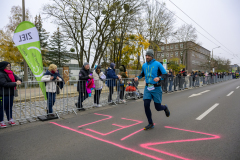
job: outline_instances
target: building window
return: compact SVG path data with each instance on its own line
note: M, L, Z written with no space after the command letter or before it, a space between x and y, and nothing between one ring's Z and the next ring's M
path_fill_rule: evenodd
M170 57L173 57L173 53L171 53Z
M157 59L161 58L160 57L160 53L157 53Z
M195 55L196 54L192 53L192 56L195 57Z
M166 46L167 50L169 50L169 45Z
M175 57L178 57L178 52L175 52Z
M167 52L166 57L169 57L169 53L168 54Z
M183 55L183 51L179 54L182 56Z
M161 48L162 52L164 50L164 46L162 46Z
M161 57L164 58L164 53L163 54L162 52Z
M183 44L181 42L180 47L181 48L183 48Z
M178 49L178 44L176 44L175 47L175 49Z
M173 45L171 45L170 48L173 49Z

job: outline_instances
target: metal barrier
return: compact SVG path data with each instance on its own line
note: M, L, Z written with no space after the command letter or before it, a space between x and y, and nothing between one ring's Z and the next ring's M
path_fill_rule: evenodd
M39 86L38 82L31 82L23 83L15 89L9 87L7 90L8 93L4 92L2 97L0 97L1 104L0 109L3 117L4 109L7 115L11 118L12 113L12 118L20 123L29 122L37 120L38 115L39 116L55 113L59 116L66 114L73 113L77 114L77 110L82 110L82 108L86 108L90 109L94 107L100 107L105 105L112 104L125 103L124 99L138 99L142 97L143 89L146 85L144 79L136 83L131 79L125 79L119 80L109 79L104 81L100 80L96 80L93 87L83 91L81 87L89 87L86 81L74 81L72 80L67 82L58 95L52 94L47 92L47 101L45 98ZM190 88L199 87L206 85L218 83L233 79L231 75L229 76L224 76L221 78L214 76L206 76L198 77L194 78L190 76L169 78L165 81L163 81L162 86L167 92L182 90ZM52 88L47 88L47 91L52 90L53 92L57 91L57 88L54 89L54 84L50 85L47 85L47 87L52 86ZM128 86L134 86L136 89L130 89L126 91L126 88L132 88ZM54 82L46 82L49 83L56 83ZM80 89L80 92L76 91ZM14 95L18 97L14 97ZM5 108L2 106L6 106Z

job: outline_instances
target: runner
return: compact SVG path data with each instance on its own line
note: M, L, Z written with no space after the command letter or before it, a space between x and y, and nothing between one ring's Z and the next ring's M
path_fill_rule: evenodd
M162 99L162 91L160 81L161 83L161 79L167 77L167 73L162 64L154 59L153 60L154 54L154 53L152 49L149 49L146 53L146 60L147 62L142 66L142 70L141 74L137 77L136 76L135 81L142 78L143 77L145 77L146 85L144 91L144 98L143 96L144 103L145 113L147 117L149 124L143 129L148 130L154 128L154 124L152 120L152 116L150 108L150 104L152 99L153 99L156 111L160 111L164 110L167 117L171 116L170 115L170 112L167 106L168 105L161 105Z

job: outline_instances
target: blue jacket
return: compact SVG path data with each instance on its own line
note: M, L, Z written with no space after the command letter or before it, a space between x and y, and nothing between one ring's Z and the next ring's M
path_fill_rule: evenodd
M118 79L118 77L115 72L115 69L112 69L110 66L107 70L106 83L108 87L111 86L116 86L116 79Z
M142 68L142 72L141 73L138 77L140 80L143 77L145 77L146 83L152 84L156 84L159 82L155 82L154 79L154 78L162 76L161 81L163 77L164 78L168 77L167 76L166 74L167 74L166 70L164 68L161 63L157 61L154 58L153 60L144 64L143 64Z

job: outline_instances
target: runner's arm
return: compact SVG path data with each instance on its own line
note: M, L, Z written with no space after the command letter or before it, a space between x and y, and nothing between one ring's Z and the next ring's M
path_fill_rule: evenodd
M169 77L168 76L167 73L165 69L162 65L163 64L159 63L158 73L158 77L162 76L160 77L165 78Z
M141 73L137 78L140 79L142 78L145 77L144 71L143 67Z

